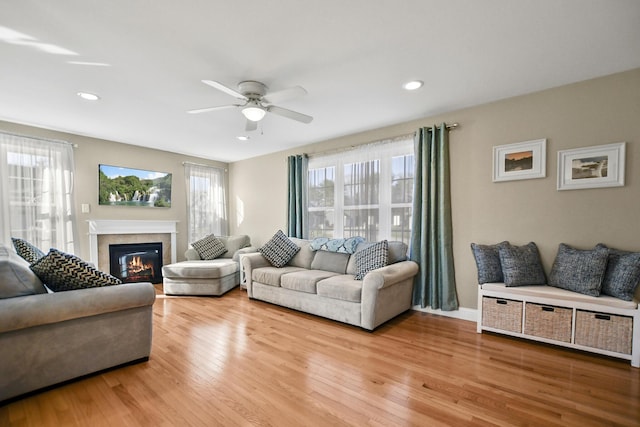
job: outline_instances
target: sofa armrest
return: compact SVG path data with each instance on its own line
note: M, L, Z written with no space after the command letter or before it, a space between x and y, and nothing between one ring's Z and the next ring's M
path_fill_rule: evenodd
M189 247L185 252L185 256L186 260L201 260L199 253L193 247Z
M372 271L365 275L362 286L361 302L362 308L361 327L370 330L399 314L411 308L412 304L413 280L419 269L418 264L413 261L402 261Z
M238 250L233 254L232 259L235 261L239 261L239 255L240 255L257 252L258 248L250 246L248 247L242 248Z
M150 283L130 283L119 285L90 288L68 291L9 298L0 300L0 333L90 316L133 308L153 305L155 298L155 287Z
M252 277L252 271L254 268L267 267L271 265L267 259L259 252L255 252L249 253L243 255L241 259L242 265L243 270L244 268L244 275L247 292L249 298L253 298Z
M413 261L402 261L372 271L365 275L363 282L363 289L368 288L372 290L378 290L413 277L418 273L418 264Z

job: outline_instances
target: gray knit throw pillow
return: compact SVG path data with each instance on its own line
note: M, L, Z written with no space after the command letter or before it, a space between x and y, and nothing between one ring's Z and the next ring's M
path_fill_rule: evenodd
M591 250L579 250L561 242L549 277L549 285L560 288L592 296L599 296L606 269L609 253L606 247L598 246Z
M509 244L499 246L499 252L504 280L505 286L543 285L547 281L542 266L536 244L531 242L526 245L520 246L513 246Z

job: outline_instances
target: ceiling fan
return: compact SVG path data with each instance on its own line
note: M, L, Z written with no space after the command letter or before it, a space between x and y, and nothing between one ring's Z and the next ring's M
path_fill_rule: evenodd
M279 102L283 100L305 95L307 91L299 85L291 88L271 93L267 93L267 87L263 83L255 81L243 81L238 84L238 90L231 89L219 82L211 80L202 80L202 82L212 87L230 95L244 102L243 103L231 104L192 110L187 112L191 114L195 114L231 108L240 108L247 120L245 130L252 131L257 129L257 123L264 118L267 112L275 114L304 123L310 123L313 119L313 117L294 111L273 105L274 102Z

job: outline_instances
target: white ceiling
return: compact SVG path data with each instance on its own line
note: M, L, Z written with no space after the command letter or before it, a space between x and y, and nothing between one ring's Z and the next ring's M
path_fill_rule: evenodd
M230 162L371 129L640 67L640 0L216 0L0 0L0 119L179 153ZM244 133L244 119L238 109L191 115L186 110L233 103L237 100L200 82L204 79L216 80L234 88L241 80L259 80L275 91L301 84L309 95L277 104L315 117L309 125L269 114L247 143L234 138ZM415 92L404 91L400 85L410 79L422 79L426 86ZM92 103L75 96L79 90L99 94L102 100ZM52 45L76 54L51 54L44 50ZM109 66L77 65L68 61L103 63Z

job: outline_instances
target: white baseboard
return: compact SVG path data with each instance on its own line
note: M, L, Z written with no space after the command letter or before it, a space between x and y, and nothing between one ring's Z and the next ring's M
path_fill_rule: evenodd
M466 308L462 307L457 310L451 311L444 311L440 309L435 310L428 307L423 308L417 305L412 307L413 310L423 312L464 320L468 321L477 322L477 310L475 309Z

